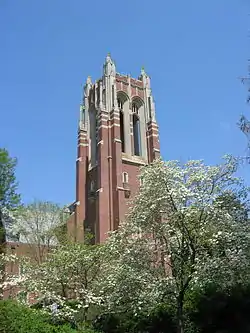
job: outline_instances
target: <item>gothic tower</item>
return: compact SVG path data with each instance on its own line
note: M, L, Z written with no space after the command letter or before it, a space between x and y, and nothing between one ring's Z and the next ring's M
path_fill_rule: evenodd
M93 84L90 77L88 77L84 88L82 104L80 108L80 118L78 130L78 148L76 164L76 202L70 206L71 215L68 224L68 232L75 241L83 241L85 230L89 231L94 235L96 243L104 242L108 232L116 229L125 216L128 202L136 193L140 187L138 175L140 167L151 162L160 155L158 129L155 116L155 107L150 85L150 79L143 68L138 79L116 73L116 67L109 54L104 63L102 77Z

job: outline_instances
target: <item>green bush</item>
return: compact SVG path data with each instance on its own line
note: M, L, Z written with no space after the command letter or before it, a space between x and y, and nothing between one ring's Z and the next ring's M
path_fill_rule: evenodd
M196 290L191 292L186 300L184 322L185 320L185 333L250 333L250 285L246 286L236 285L230 289L223 290L218 286L213 285L205 290ZM173 308L166 304L159 304L154 310L149 313L142 313L136 316L130 313L110 313L97 317L92 326L97 330L104 333L176 333L176 325L175 312Z
M154 310L149 313L141 313L136 316L131 313L107 314L99 316L96 320L93 325L95 329L101 332L106 333L171 333L175 333L176 329L171 309L165 304L159 304Z
M189 318L201 333L212 333L216 332L231 333L250 333L250 319L249 315L250 311L250 285L247 286L237 285L227 290L221 290L216 286L209 288L204 292L199 294L196 294L193 300L193 308L189 314Z
M79 332L66 325L59 326L53 325L49 322L49 318L47 317L37 310L33 310L17 303L13 301L0 301L0 333L75 333ZM81 333L93 333L93 331L89 330L85 330Z

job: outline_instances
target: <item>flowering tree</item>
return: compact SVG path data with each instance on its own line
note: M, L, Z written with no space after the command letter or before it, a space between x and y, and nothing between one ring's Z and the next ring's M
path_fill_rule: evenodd
M35 202L23 207L19 209L19 213L12 225L11 233L17 235L20 242L27 243L31 250L34 259L40 264L44 259L49 250L58 243L58 239L57 234L58 228L65 226L64 212L62 208L55 204L50 202L35 201Z
M13 286L15 288L17 284L21 283L21 278L12 272L12 267L15 266L18 262L19 264L20 260L16 255L8 253L1 253L0 256L0 297L2 298L6 293L10 298L13 290Z
M68 244L57 247L51 251L45 261L39 265L32 263L24 265L23 274L21 281L20 287L25 293L33 294L37 300L41 303L44 309L56 317L65 319L76 320L80 315L82 322L86 317L89 309L91 305L96 305L100 303L100 298L97 293L98 279L101 272L100 270L102 257L100 252L101 248L97 246L91 246L80 244Z
M103 292L110 309L124 306L126 302L137 311L143 306L149 306L154 303L169 299L175 302L178 324L178 333L184 333L183 312L185 299L188 291L196 285L202 286L219 280L225 284L232 283L237 277L238 282L243 281L249 270L249 226L246 219L234 214L239 202L246 201L248 191L239 179L235 178L234 174L238 166L238 161L231 157L226 157L223 164L216 166L207 166L201 161L190 161L183 165L175 161L165 162L158 160L142 169L141 177L143 181L141 190L136 198L126 221L121 226L110 238L108 245L111 254L109 264L106 270L108 276L103 283ZM228 197L232 198L229 210L225 202Z

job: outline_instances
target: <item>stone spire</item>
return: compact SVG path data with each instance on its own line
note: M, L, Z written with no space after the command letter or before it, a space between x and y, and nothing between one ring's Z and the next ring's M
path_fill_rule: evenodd
M146 72L144 66L142 66L141 71L140 80L142 80L145 88L150 89L150 78Z
M116 68L114 63L110 55L110 53L108 53L106 57L105 62L103 67L103 71L105 76L111 76L115 77L116 73Z
M145 76L146 74L144 66L142 66L141 69L141 77Z
M87 114L89 106L89 103L88 98L90 90L92 86L92 81L90 76L88 76L86 82L84 86L83 93L83 97L82 102L80 106L80 110L79 125L79 129L83 130L87 130L88 124L88 119Z

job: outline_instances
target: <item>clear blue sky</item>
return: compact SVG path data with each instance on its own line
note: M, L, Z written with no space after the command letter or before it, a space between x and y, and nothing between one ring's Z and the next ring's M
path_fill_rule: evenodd
M247 73L247 60L250 56L250 42L247 38L250 6L248 0L194 0L184 1L154 0L129 0L125 1L105 0L88 1L80 0L0 0L0 146L5 147L19 160L17 174L23 199L26 203L34 198L57 202L63 204L72 202L75 197L75 169L77 126L81 93L81 85L89 74L95 80L101 75L103 61L109 51L116 62L118 71L138 77L142 64L150 75L156 103L156 111L159 124L162 155L166 159L203 159L210 164L217 163L223 154L230 153L237 155L245 155L246 139L237 128L236 123L241 113L250 111L245 102L247 91L237 78ZM250 166L241 170L242 175L249 180Z

